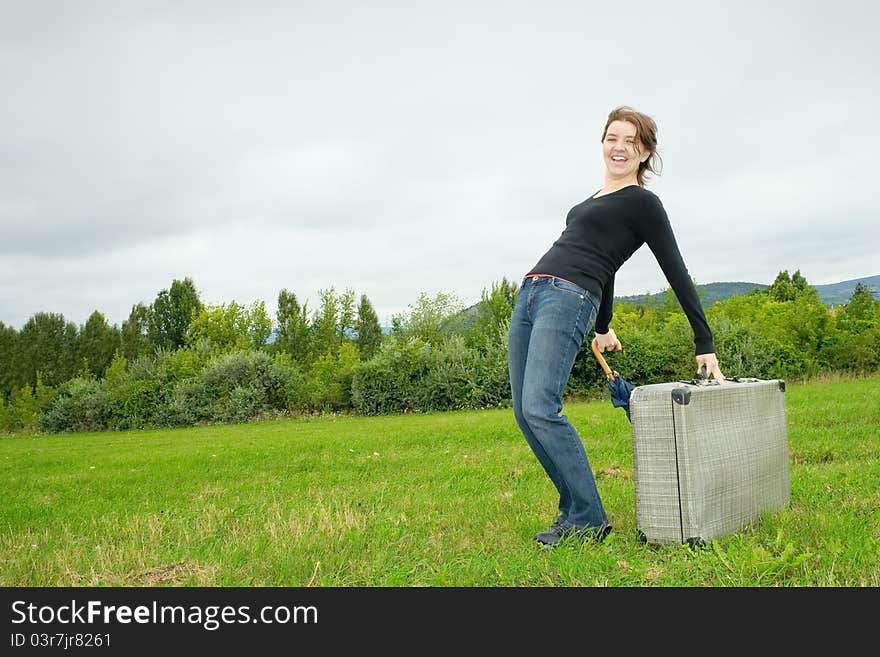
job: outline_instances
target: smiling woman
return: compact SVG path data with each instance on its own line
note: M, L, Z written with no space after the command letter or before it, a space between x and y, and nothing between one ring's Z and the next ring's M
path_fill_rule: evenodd
M686 268L660 198L644 188L647 173L658 173L660 161L657 151L657 127L652 118L623 105L609 113L602 135L602 150L606 168L604 187L569 211L563 232L523 280L511 321L508 346L508 362L515 418L529 446L559 493L558 516L549 529L534 535L538 542L554 546L569 535L602 540L611 530L581 438L562 411L562 396L582 342L593 327L599 351L621 350L620 342L611 327L615 272L646 242L680 302L694 332L697 372L705 365L710 375L724 381L714 351L713 337L693 283Z
M620 107L610 113L602 136L603 150L606 167L606 188L609 176L613 181L627 183L635 176L638 186L644 186L646 181L646 172L660 174L662 161L657 150L656 124L646 115L632 111L625 107Z

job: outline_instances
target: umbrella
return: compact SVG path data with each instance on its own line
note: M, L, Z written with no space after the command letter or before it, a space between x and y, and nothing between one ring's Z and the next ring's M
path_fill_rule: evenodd
M611 395L611 400L614 407L619 408L624 408L628 419L630 419L630 404L629 406L630 395L635 386L631 383L623 378L617 371L613 371L608 365L598 348L598 342L597 338L593 338L592 345L592 350L608 379L608 388ZM621 349L618 342L617 351Z

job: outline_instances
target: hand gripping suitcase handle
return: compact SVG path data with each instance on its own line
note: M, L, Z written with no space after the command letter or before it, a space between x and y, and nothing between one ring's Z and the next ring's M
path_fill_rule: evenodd
M708 373L707 368L704 363L701 367L700 371L701 379L694 378L688 381L680 381L686 383L693 385L707 386L708 385L721 385L718 381L708 379Z
M612 380L619 376L618 372L612 370L608 365L598 348L598 339L594 337L591 344L593 352L604 372L609 380ZM615 351L619 351L621 350L619 342Z

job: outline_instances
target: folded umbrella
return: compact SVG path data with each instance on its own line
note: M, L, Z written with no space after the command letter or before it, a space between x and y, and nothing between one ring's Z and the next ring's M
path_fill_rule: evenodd
M608 379L608 388L611 395L611 400L614 407L624 409L629 420L630 418L630 395L635 386L609 367L598 348L598 342L597 338L593 338L592 343L592 350ZM617 351L621 350L618 343Z

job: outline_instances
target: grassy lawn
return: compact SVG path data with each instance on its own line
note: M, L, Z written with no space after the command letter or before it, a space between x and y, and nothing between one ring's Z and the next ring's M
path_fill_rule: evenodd
M380 417L319 417L190 429L0 438L0 560L3 586L880 586L880 377L787 385L792 497L789 507L751 527L696 551L683 546L645 546L637 539L629 422L609 401L571 403L564 409L583 437L614 532L604 544L568 542L553 550L531 540L555 518L556 493L516 428L510 409Z

